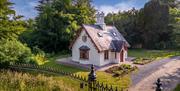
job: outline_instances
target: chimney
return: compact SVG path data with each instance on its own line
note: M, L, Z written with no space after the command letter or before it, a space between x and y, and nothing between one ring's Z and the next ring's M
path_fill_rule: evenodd
M96 15L96 25L98 25L104 30L105 30L106 24L104 23L104 19L105 15L102 11L101 14L99 11Z

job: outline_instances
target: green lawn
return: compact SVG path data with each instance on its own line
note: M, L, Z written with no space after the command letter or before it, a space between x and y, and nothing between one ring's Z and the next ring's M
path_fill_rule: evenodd
M175 87L174 91L180 91L180 84L178 84L176 88Z
M60 64L56 64L58 63L54 60L67 57L71 56L68 54L63 55L65 54L61 55L63 54L57 54L48 58L48 63L47 61L44 65L43 63L43 66L51 67L59 69L61 69L66 72L70 72L75 73L80 71L81 72L88 71L80 68L68 66Z
M129 75L122 77L113 77L113 75L105 72L102 72L98 71L97 73L96 71L97 76L97 80L100 82L104 82L102 83L107 84L114 86L113 87L123 88L127 88L131 82L130 80L130 76ZM81 68L69 66L64 65L60 64L57 64L55 60L61 58L67 57L71 56L69 54L65 55L64 55L58 54L60 55L55 55L49 58L49 61L44 64L44 66L57 68L61 69L66 72L72 72L72 73L80 75L84 77L88 77L88 75L90 71L88 70L83 69ZM69 82L68 80L67 83ZM79 85L78 83L77 85Z
M152 50L138 49L132 49L128 51L128 56L135 57L136 57L136 60L133 62L136 64L146 64L155 60L157 60L170 57L175 56L176 56L180 55L180 51L166 50Z
M100 82L102 82L106 84L113 85L114 87L117 86L119 88L126 88L130 85L131 81L130 77L131 76L127 75L123 77L113 77L113 75L105 72L101 72L100 71L96 72L97 76L97 80ZM157 59L160 58L168 57L178 55L180 54L180 52L176 51L177 52L173 51L169 51L155 50L129 50L128 53L129 56L137 57L150 58L152 57ZM78 74L85 77L89 77L88 76L89 71L81 68L69 66L66 66L61 64L57 64L55 60L61 58L68 57L71 55L67 54L65 55L63 55L59 54L55 55L51 57L49 57L49 62L45 63L44 66L52 67L61 69L67 72L71 72L75 74ZM63 78L68 81L66 82L69 83L68 79L70 78ZM77 85L79 85L78 83Z
M167 57L173 56L180 55L180 51L166 50L152 50L138 49L132 49L128 50L128 56L137 57L149 58L152 57L156 58Z

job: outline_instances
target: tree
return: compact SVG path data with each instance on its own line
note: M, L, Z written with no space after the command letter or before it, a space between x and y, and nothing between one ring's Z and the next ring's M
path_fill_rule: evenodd
M22 20L21 21L22 16L16 15L16 13L12 8L13 3L12 3L7 0L0 0L0 67L4 66L8 66L8 64L13 63L23 63L30 62L31 60L31 56L32 56L30 48L26 47L25 45L18 41L18 38L21 33L25 30L26 23Z
M14 4L12 3L7 0L1 0L0 3L0 39L8 39L6 38L10 39L17 38L19 34L23 32L25 28L24 27L25 25L24 21L20 20L22 16L17 16L14 10L11 9L11 6Z
M72 0L74 1L68 0L41 0L40 3L41 4L37 7L36 7L39 12L39 14L37 18L36 19L37 24L36 25L37 28L35 32L38 37L35 37L34 46L36 45L47 52L57 52L61 50L67 50L70 42L70 40L72 40L75 35L75 32L79 29L82 24L86 24L93 23L94 21L93 16L95 12L94 8L91 5L89 0Z
M170 14L170 17L171 15L170 20L170 24L169 24L171 27L173 31L173 35L172 39L174 47L173 45L172 47L176 48L180 48L180 9L176 8L170 8L170 12L169 10Z
M106 23L112 25L116 26L116 27L123 35L127 40L130 43L131 47L136 47L138 45L142 45L143 42L141 34L142 34L142 24L140 22L144 19L140 19L142 18L142 14L140 10L136 10L135 8L130 9L132 10L116 13L118 14L109 13L105 18Z
M169 18L169 9L168 5L164 4L162 4L161 5L160 0L151 0L150 2L146 3L144 9L143 8L144 12L144 35L143 33L145 46L147 48L166 48L166 44L169 40L170 41L171 36L172 32L169 28L168 30Z
M25 21L26 23L26 27L25 31L20 34L19 39L22 43L24 43L28 44L28 48L29 46L32 50L33 49L33 45L35 45L35 43L34 42L36 38L37 40L38 35L37 37L36 30L35 32L36 26L35 27L36 23L34 19L29 19Z
M144 8L137 10L133 9L128 11L120 12L116 14L111 13L106 16L105 20L107 24L115 25L118 29L120 33L121 32L128 41L133 48L140 47L151 49L155 49L172 48L178 47L179 43L179 38L180 40L179 33L176 31L179 31L179 22L178 24L179 16L180 14L178 13L179 9L177 7L178 5L176 0L151 0L145 4Z

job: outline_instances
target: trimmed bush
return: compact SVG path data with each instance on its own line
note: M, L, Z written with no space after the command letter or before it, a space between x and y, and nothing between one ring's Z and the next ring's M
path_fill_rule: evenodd
M6 64L6 65L11 63L27 63L33 60L31 58L32 56L32 54L30 48L27 47L27 46L16 40L0 40L0 63L2 64ZM6 66L4 65L2 65L4 66Z

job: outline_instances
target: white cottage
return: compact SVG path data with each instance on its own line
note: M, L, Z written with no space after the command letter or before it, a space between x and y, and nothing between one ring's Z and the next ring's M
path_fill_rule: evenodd
M124 62L127 57L127 53L128 49L126 49L130 46L129 44L125 39L118 31L115 26L107 26L104 22L104 13L102 12L103 13L99 13L95 16L97 17L96 22L97 20L96 24L92 25L86 25L84 24L74 40L72 42L70 46L70 47L72 51L72 60L81 64L93 64L97 66L101 66L106 65L112 63L117 63Z

